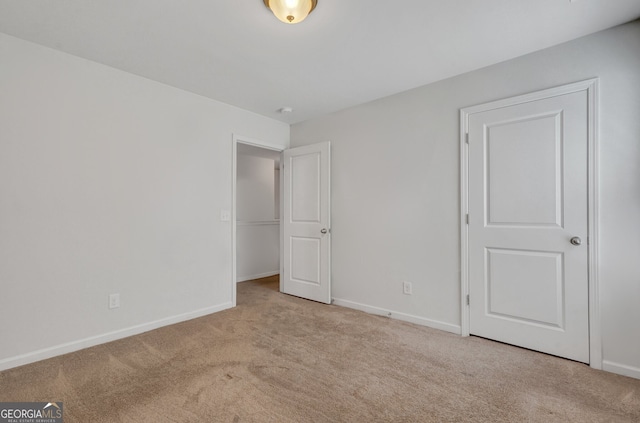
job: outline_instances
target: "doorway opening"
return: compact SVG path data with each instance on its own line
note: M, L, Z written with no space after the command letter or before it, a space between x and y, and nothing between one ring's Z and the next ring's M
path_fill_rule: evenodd
M281 263L280 253L281 237L280 223L281 191L280 164L281 148L269 146L257 141L234 136L233 143L233 238L232 255L233 306L237 304L237 283L267 278L270 283L279 278Z

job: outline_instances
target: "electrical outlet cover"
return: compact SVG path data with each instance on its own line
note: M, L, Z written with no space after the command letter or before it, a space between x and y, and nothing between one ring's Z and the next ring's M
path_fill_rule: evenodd
M120 306L120 299L119 294L110 294L109 297L109 309L113 309L121 307Z

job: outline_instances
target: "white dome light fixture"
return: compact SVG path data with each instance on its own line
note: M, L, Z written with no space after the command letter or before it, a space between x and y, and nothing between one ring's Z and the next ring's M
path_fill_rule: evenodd
M269 8L280 21L290 24L295 24L304 20L315 8L317 4L317 0L263 0L265 5Z

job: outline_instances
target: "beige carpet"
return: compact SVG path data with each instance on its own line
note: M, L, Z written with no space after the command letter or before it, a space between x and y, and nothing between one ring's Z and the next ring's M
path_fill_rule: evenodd
M0 401L64 401L65 422L490 422L640 422L640 381L591 369L585 365L473 337L468 338L338 307L319 304L277 293L277 278L241 283L238 289L238 308L0 373Z

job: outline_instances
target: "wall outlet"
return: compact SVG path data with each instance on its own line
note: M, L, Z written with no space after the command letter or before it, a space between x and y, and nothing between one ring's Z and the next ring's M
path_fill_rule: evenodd
M403 293L406 295L412 295L412 283L410 282L404 281L403 284Z
M220 220L223 221L230 221L231 216L231 212L228 210L221 210L220 216Z
M108 302L109 308L109 309L113 309L121 307L120 306L120 298L119 294L110 294L108 298L109 298L109 304Z

